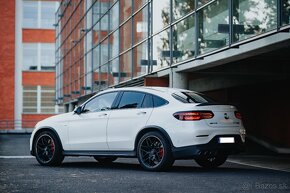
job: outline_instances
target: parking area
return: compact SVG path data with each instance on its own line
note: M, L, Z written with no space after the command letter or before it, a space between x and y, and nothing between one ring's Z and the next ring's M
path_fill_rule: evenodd
M66 158L60 167L44 167L39 165L33 156L32 158L29 153L29 135L22 135L2 134L0 137L0 192L81 192L176 192L270 192L290 192L290 174L285 163L289 157L273 160L273 167L262 166L258 158L264 159L271 158L271 155L254 155L249 155L233 156L222 166L216 169L210 170L201 169L193 160L186 160L176 161L171 170L167 172L152 172L144 171L138 163L138 159L118 159L113 163L109 165L101 165L92 158L88 157L70 157ZM282 169L275 167L280 165L284 165ZM254 161L251 163L245 161L248 159Z

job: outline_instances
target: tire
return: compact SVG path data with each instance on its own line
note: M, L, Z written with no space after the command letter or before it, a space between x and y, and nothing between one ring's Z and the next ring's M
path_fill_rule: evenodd
M35 156L39 164L46 166L56 166L61 164L64 158L62 154L62 149L61 144L53 132L49 131L44 131L39 134L35 138L33 147L34 147Z
M166 138L161 134L158 132L148 132L142 136L138 143L137 150L137 155L139 162L144 169L151 171L162 171L170 168L172 165L174 161L171 149L170 144Z
M224 164L227 159L228 156L223 154L219 154L214 156L200 157L196 158L195 160L198 164L204 168L209 168L207 169L215 168L223 164Z
M97 160L99 163L104 164L109 164L115 161L115 159L116 161L118 157L100 157L94 156L95 160Z

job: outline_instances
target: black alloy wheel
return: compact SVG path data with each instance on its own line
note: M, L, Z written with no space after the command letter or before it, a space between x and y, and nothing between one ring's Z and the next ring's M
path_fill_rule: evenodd
M34 146L34 150L37 161L42 165L48 165L46 166L55 165L59 165L63 161L64 157L61 153L61 149L60 144L53 133L49 131L45 131L41 133L36 137Z
M174 161L172 155L171 149L169 144L165 138L158 132L149 132L144 135L140 140L138 144L137 153L138 159L142 167L148 170L155 171L159 171L167 169L172 165Z

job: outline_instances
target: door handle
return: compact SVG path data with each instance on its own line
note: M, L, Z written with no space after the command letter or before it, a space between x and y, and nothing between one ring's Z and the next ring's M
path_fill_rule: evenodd
M105 113L101 114L97 117L103 117L108 115Z
M145 112L138 112L137 115L145 115L147 113Z

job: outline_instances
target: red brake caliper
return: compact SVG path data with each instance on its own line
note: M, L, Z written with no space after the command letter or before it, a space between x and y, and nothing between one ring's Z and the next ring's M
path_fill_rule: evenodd
M54 153L55 147L54 142L55 141L51 140L51 149L53 155Z
M162 146L159 150L160 157L163 158L164 154L164 148Z

